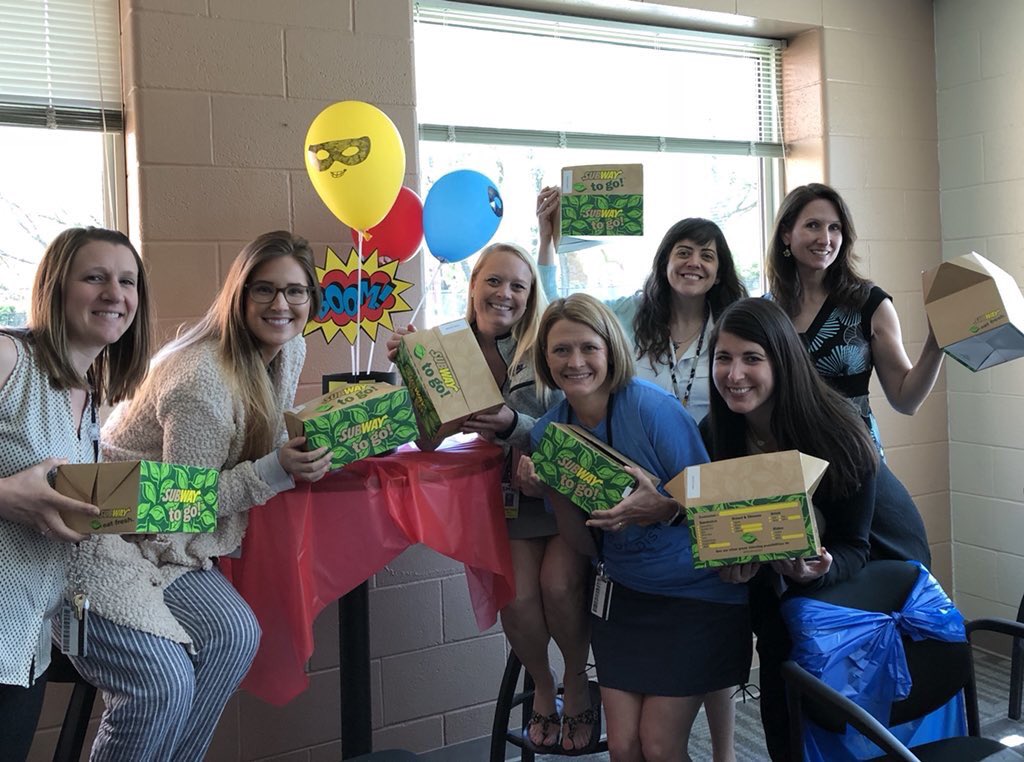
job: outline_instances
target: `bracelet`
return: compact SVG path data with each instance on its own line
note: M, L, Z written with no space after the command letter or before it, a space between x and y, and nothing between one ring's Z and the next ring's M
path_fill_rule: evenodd
M500 439L506 439L512 435L518 424L520 418L517 410L509 408L512 410L514 418L510 426L501 432L496 433L496 437Z

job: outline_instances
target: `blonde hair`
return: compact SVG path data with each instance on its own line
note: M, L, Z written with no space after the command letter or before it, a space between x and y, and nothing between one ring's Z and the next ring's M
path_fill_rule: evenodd
M252 273L264 263L278 257L291 256L301 265L311 291L309 318L318 314L322 300L312 250L305 239L284 230L265 233L247 244L235 259L215 300L202 319L193 327L169 343L159 352L158 359L163 361L176 352L205 341L216 342L220 361L225 374L233 385L245 409L246 423L241 459L253 460L271 451L282 412L277 405L266 366L263 361L259 344L248 328L245 316L248 283Z
M547 305L547 299L541 286L539 273L533 258L528 255L526 251L517 245L505 242L498 242L490 245L483 249L471 271L470 286L471 291L478 275L486 262L493 254L503 252L515 255L526 264L530 271L531 277L530 289L524 313L511 330L516 344L514 354L508 366L509 376L532 351L536 341L541 317ZM475 325L476 317L472 296L467 303L466 319L471 325Z
M147 275L140 256L128 238L118 231L94 227L77 227L67 229L58 234L45 250L34 279L27 332L20 334L31 343L37 360L56 389L91 388L96 402L112 404L131 397L147 372L152 343L152 312ZM134 320L118 340L105 346L95 358L85 378L75 369L70 360L65 294L74 258L84 245L97 241L123 246L131 252L138 270L136 289L138 302Z
M575 293L550 303L541 319L534 354L535 372L539 394L559 388L555 382L547 363L548 336L553 325L563 319L584 325L599 335L606 345L608 354L608 380L611 392L619 391L636 375L632 348L626 338L618 320L612 311L600 301L585 293Z

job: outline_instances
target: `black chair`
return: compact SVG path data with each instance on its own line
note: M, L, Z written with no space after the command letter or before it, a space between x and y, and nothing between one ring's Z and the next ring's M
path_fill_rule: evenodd
M1014 637L1011 652L1011 672L1008 717L1014 720L1020 720L1022 709L1022 686L1024 686L1024 638ZM1022 597L1017 616L1017 622L1024 624L1024 595Z
M915 641L907 637L902 639L913 684L908 697L892 704L887 727L862 708L812 675L794 661L787 661L781 669L787 685L792 759L797 762L803 760L803 723L804 717L828 732L842 734L851 725L886 753L882 759L963 762L984 759L1024 759L1021 755L994 740L981 738L970 636L974 631L991 631L1018 637L1024 635L1024 625L1006 620L983 619L967 624L968 642L946 642L929 639ZM871 562L856 578L811 595L818 600L868 611L889 612L900 610L918 575L916 565L898 561ZM887 729L925 716L945 705L962 690L964 691L969 736L939 740L908 749Z
M607 739L604 735L581 751L565 751L560 747L542 749L534 746L529 740L526 731L528 721L533 711L534 684L530 675L522 669L522 664L514 652L510 652L500 686L495 709L491 735L490 762L503 762L506 758L506 744L511 744L522 750L521 762L534 762L536 753L551 756L576 756L608 751ZM596 681L590 680L591 706L600 707L600 694ZM521 724L515 728L509 728L513 712L517 706L522 708ZM523 692L517 693L516 687L521 673L524 674ZM593 732L600 732L599 725Z
M97 692L96 688L81 677L68 658L54 646L51 650L51 662L46 674L48 683L73 683L73 688L53 757L54 762L76 762L80 759Z

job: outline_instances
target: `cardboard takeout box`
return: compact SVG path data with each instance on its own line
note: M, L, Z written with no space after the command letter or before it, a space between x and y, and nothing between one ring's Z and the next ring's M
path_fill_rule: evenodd
M422 435L432 439L447 436L459 430L462 423L472 414L496 411L505 403L472 330L466 320L461 319L403 336L397 354L396 365L409 391L417 416Z
M602 236L643 235L643 164L607 164L562 167L561 201L560 205L561 233L565 236L585 235L590 236Z
M550 422L531 457L539 479L588 513L613 508L635 489L638 481L624 469L624 465L641 469L656 486L660 480L577 425Z
M417 438L418 431L407 388L379 382L361 382L342 385L315 399L286 411L284 415L289 438L305 436L310 450L325 446L332 450L331 468L336 469L362 458L380 454Z
M1024 296L1011 275L977 253L972 252L943 263L923 273L923 284L925 308L939 346L949 355L973 371L977 371L1024 356Z
M815 556L819 553L820 541L811 496L828 467L828 462L796 451L760 454L688 467L666 485L666 490L684 506L691 535L694 567L707 568L740 563Z
M62 465L57 468L54 487L61 494L98 506L101 511L100 516L92 517L69 513L61 514L65 522L73 530L83 533L116 534L194 533L213 532L217 525L219 470L141 460L137 461Z

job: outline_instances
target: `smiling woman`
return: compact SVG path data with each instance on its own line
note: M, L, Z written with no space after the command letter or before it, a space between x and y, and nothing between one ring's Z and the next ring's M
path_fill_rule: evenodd
M28 752L42 700L50 651L50 614L58 608L65 575L66 550L59 541L79 542L83 537L66 526L61 513L96 515L95 507L59 495L47 483L47 473L62 462L90 463L98 456L94 419L100 402L112 403L132 394L145 373L150 347L150 309L145 269L129 240L119 232L98 228L71 228L60 233L46 249L34 279L28 328L0 332L0 559L0 735L0 746L6 758L23 759Z
M103 454L111 460L150 460L219 469L217 530L209 534L137 537L127 542L118 536L102 536L83 543L70 574L89 598L92 615L89 658L72 657L77 669L104 692L106 709L92 754L101 759L203 759L221 711L249 667L259 640L259 628L250 609L213 565L215 558L237 550L248 521L248 511L300 480L316 481L328 470L331 454L324 449L306 452L303 437L285 442L282 413L292 403L304 357L303 326L320 305L312 252L305 240L286 231L274 231L251 241L236 258L213 305L199 324L161 350L139 395L114 410L103 432ZM109 294L119 294L125 284L108 285Z

